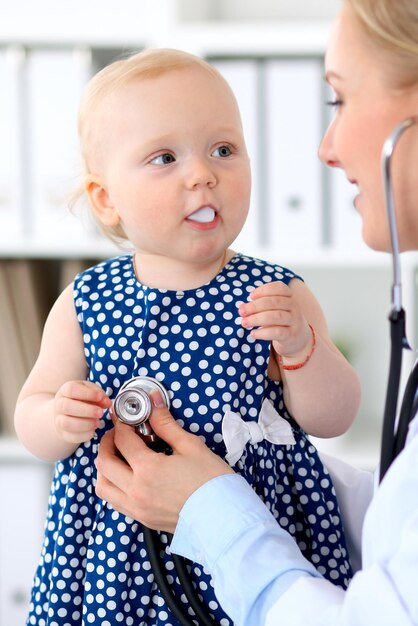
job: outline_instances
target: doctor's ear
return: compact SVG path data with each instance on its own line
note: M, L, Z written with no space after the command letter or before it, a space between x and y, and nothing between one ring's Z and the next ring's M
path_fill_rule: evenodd
M111 201L106 187L98 176L90 174L85 177L84 187L92 210L99 221L106 226L115 226L120 223L120 216Z

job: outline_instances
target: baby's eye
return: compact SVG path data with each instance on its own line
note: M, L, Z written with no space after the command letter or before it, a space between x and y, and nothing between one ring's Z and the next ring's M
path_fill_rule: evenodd
M217 148L213 151L212 155L218 157L222 157L224 158L229 156L233 153L232 152L231 148L227 145L222 145Z
M170 153L165 153L159 155L151 160L151 163L158 165L162 165L169 164L175 162L175 157Z

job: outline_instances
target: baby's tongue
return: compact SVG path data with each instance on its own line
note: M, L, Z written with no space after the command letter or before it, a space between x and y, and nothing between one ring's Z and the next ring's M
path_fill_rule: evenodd
M202 207L188 217L188 219L194 221L202 223L207 223L212 222L215 217L215 210L210 207Z

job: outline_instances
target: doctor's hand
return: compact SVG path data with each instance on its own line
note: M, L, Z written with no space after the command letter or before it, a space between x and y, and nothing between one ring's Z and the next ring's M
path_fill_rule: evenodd
M101 442L96 462L97 472L96 492L99 497L109 502L115 509L153 529L174 532L180 510L190 495L202 485L213 478L233 471L223 460L212 452L198 436L185 432L175 421L158 392L152 392L153 409L150 419L151 426L156 434L172 448L173 454L168 456L151 450L131 427L116 421L115 428L105 434ZM126 461L121 460L118 450Z

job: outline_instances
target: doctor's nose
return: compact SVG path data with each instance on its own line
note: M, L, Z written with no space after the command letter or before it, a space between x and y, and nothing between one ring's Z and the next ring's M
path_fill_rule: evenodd
M333 123L331 122L323 137L318 150L318 155L320 160L326 165L330 167L341 167L341 165L334 150L333 145Z
M203 187L207 187L212 188L216 186L217 182L217 178L213 170L207 162L203 159L198 160L196 159L190 163L186 173L185 180L187 188L191 189L195 189Z

